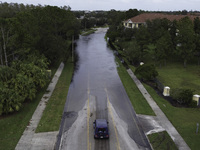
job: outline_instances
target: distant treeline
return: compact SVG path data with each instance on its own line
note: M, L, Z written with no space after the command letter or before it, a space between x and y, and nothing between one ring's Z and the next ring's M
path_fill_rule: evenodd
M80 20L81 20L81 29L85 29L90 28L95 26L99 26L116 24L116 25L121 23L123 21L138 15L142 13L162 13L174 15L200 15L200 12L198 11L189 11L185 10L179 11L147 11L143 10L131 9L124 11L120 11L113 9L109 10L111 11L105 11L101 10L95 11L73 11L76 17Z

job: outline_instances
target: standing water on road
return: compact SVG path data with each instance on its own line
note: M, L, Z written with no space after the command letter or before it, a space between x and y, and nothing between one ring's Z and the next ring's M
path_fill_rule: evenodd
M149 143L148 143L143 131L138 125L139 124L133 108L125 91L117 72L115 60L115 57L112 50L110 50L104 38L107 31L107 28L100 28L95 33L88 36L81 36L77 43L76 51L78 56L77 69L74 74L73 80L69 89L62 121L58 140L56 149L85 150L96 150L100 149L107 150L114 150L116 149L121 150L144 149L150 149ZM94 136L93 121L96 119L108 119L110 136L108 140L94 140Z

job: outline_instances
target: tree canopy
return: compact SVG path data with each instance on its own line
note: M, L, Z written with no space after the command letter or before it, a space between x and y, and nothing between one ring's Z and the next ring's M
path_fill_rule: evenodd
M71 55L71 43L72 37L78 37L80 28L80 23L77 19L72 11L66 6L61 8L52 6L38 6L18 4L10 3L12 4L2 3L0 9L0 115L3 113L10 113L15 111L19 111L22 107L24 102L27 101L33 100L36 95L37 91L46 85L48 80L47 71L48 67L58 62L67 60Z
M153 20L147 20L145 25L143 25L138 28L126 28L122 26L122 23L117 24L115 23L111 25L107 33L107 36L120 47L125 50L125 54L131 54L126 57L131 61L129 62L148 61L152 62L161 66L162 64L166 65L168 61L177 61L182 62L184 67L186 67L188 62L192 60L197 60L195 57L199 58L198 59L198 64L200 64L200 24L200 20L198 16L193 20L187 17L181 18L183 19L171 21L165 18L163 19L158 18ZM128 10L133 14L132 10ZM131 48L127 48L125 47L131 46ZM126 14L130 14L127 11ZM137 50L139 45L139 51Z

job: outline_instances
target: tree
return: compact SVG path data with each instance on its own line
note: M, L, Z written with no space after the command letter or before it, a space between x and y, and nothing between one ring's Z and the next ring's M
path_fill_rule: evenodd
M169 30L168 28L171 37L172 43L172 50L173 50L172 54L176 53L173 51L176 50L177 42L177 21L175 20L173 21L169 24Z
M0 8L0 64L6 66L0 66L0 115L3 113L8 113L19 110L22 106L24 101L33 100L38 90L46 85L48 78L46 70L50 64L57 62L66 60L70 55L71 49L70 49L72 37L78 38L80 26L79 22L71 11L69 7L65 7L61 8L49 6L44 7L40 6L11 4L4 3Z
M198 65L200 65L200 34L196 34L195 38L196 36L195 44L196 42L195 56L197 56L198 60Z
M125 13L121 11L117 11L113 9L112 10L108 12L108 24L114 26L118 26L120 23L121 25L121 23L125 18Z
M3 113L9 113L14 111L18 111L21 107L24 101L31 100L36 96L36 91L45 86L48 80L47 72L46 71L48 63L46 58L43 56L36 56L36 54L32 55L28 54L26 59L14 61L10 67L6 66L2 67L0 67L0 114Z
M0 116L3 113L7 113L12 112L16 110L18 111L20 108L23 101L24 100L22 96L19 95L18 91L15 90L14 87L11 86L11 80L15 80L16 79L17 71L14 69L7 66L3 66L5 67L0 67Z
M163 36L158 39L156 43L156 47L155 52L156 59L159 63L161 67L162 62L163 64L163 61L166 66L166 62L167 58L171 55L172 44L171 37L168 31L164 31L166 32L163 32Z
M124 37L125 41L130 41L134 36L135 30L131 28L125 28L122 32L122 36Z
M40 57L38 53L31 53L33 54L28 54L26 58L20 61L21 60L14 61L11 66L13 68L17 70L24 76L28 77L28 79L31 79L34 84L37 88L41 88L45 86L47 82L48 78L46 70L48 68L48 64L49 64L46 57L43 56L45 55L40 55Z
M168 31L169 27L169 19L168 21L165 17L164 19L155 19L151 21L149 19L147 22L147 27L149 34L150 32L151 38L153 43L155 44L158 39L162 36L164 31Z
M14 89L8 89L7 87L0 85L0 116L3 113L10 113L14 111L19 111L20 107L21 108L23 100L23 97L18 94Z
M0 67L0 83L1 83L5 86L7 86L8 83L13 77L14 79L17 73L17 71L13 68L6 66L2 67Z
M186 67L188 60L189 60L194 56L195 44L195 34L193 24L193 22L187 17L183 18L178 22L178 33L177 38L178 46L177 44L178 55L182 58L184 63L184 67Z
M7 46L9 41L10 35L10 19L8 19L0 18L0 25L1 35L0 33L1 37L1 44L3 48L3 51L1 49L1 58L3 55L4 52L4 55L5 65L8 66L7 51ZM3 57L1 62L3 63Z
M70 47L72 36L78 37L80 26L80 24L72 12L68 8L67 10L58 8L58 7L47 6L43 8L39 7L35 9L17 14L16 19L14 26L15 38L14 44L15 49L25 50L30 49L31 51L38 50L40 53L45 55L49 59L52 64L57 61L67 59L70 54Z
M111 41L115 42L116 38L120 36L120 34L117 28L119 27L113 25L111 26L110 26L107 32L107 35Z
M142 55L139 45L137 44L136 40L132 40L132 42L131 40L126 48L125 46L125 54L127 59L132 63L137 63L141 61Z
M24 74L24 73L20 71L16 76L16 77L11 79L9 83L10 85L10 89L15 91L15 93L16 93L22 97L22 101L19 102L22 103L26 100L33 100L34 97L35 99L36 93L37 92L36 85L34 83L33 78L30 78Z
M181 14L183 15L187 15L188 11L187 13L187 10L182 10Z
M158 75L158 72L156 70L154 65L145 64L143 65L142 65L136 68L135 73L135 74L138 78L143 80L146 81L154 80Z
M126 19L129 19L135 16L139 15L139 11L136 9L129 9L129 10L125 12Z
M141 58L142 60L144 55L145 55L144 51L146 50L148 45L150 42L150 37L151 37L146 27L145 26L141 26L137 31L135 35L136 40L138 45L139 45L141 53Z
M200 21L199 17L198 17L194 19L194 28L196 41L194 42L196 43L195 56L199 57L198 58L198 65L200 65Z
M197 16L194 20L194 30L196 34L200 34L200 18L198 17Z

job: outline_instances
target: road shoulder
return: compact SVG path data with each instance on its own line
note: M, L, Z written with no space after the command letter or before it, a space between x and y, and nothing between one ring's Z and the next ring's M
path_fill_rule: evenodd
M42 116L43 112L46 107L46 104L50 98L53 92L59 78L61 74L64 67L64 63L61 63L54 76L46 91L48 91L48 93L45 93L42 98L31 119L29 122L29 124L26 128L17 145L15 149L17 150L26 149L49 149L50 146L52 150L56 141L57 132L49 133L50 132L44 133L43 132L42 136L37 136L41 134L35 134L35 131L40 120ZM40 148L37 146L41 145L41 147ZM44 145L42 142L42 141L45 143Z
M189 147L178 132L165 115L147 91L142 84L137 78L134 74L131 69L128 69L127 71L143 95L153 110L155 112L158 124L167 131L170 136L178 148L178 149L183 150L187 150L191 149Z

